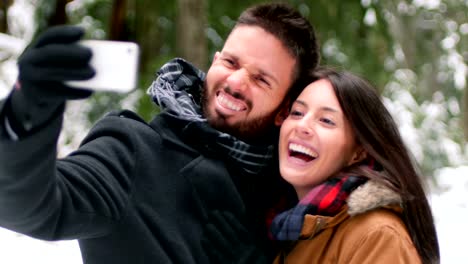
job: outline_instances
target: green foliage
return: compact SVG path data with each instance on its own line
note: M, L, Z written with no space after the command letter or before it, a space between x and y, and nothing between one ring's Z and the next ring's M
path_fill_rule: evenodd
M208 48L209 54L213 55L217 51L221 50L225 40L235 24L236 20L242 11L246 8L256 3L259 3L259 1L249 0L240 0L235 2L227 1L216 1L216 3L209 1L207 16L208 25L207 26L207 31L206 35L209 41L207 42L209 43Z
M38 3L37 8L35 12L35 17L37 30L37 33L41 32L46 28L48 27L47 19L55 10L56 0L38 0Z
M67 13L70 24L79 25L86 29L86 38L93 39L107 39L107 30L109 26L112 8L112 0L96 0L94 1L82 1L78 3L71 2L68 6Z
M468 13L466 1L450 0L441 0L439 6L429 6L429 1L391 0L289 0L288 2L308 17L314 26L321 44L322 64L331 65L349 70L370 80L384 96L395 101L394 114L396 118L414 131L418 145L411 148L415 153L424 170L428 175L438 167L456 165L467 159L463 134L461 127L462 122L462 96L466 89L466 73L460 65L466 66L468 39ZM137 41L142 49L138 89L140 98L133 108L148 121L159 111L146 94L147 89L155 78L157 69L170 59L177 57L176 44L178 34L176 25L178 1L127 0L126 25L130 39ZM262 2L251 0L227 1L206 1L207 24L204 32L199 32L206 35L208 53L211 59L215 51L221 50L225 40L242 10L253 4ZM86 26L89 38L105 38L109 26L113 1L108 0L71 1L67 7L70 23ZM120 95L102 93L93 96L89 115L92 122L111 109L118 108L126 98ZM54 9L55 1L40 0L37 11L39 30L45 25L46 18ZM412 104L400 103L402 91ZM413 116L408 120L399 118L407 115ZM454 146L448 149L444 144ZM455 156L448 152L456 152Z
M361 75L376 84L380 89L388 80L388 75L383 66L386 59L392 52L392 47L390 43L388 30L385 24L380 23L381 17L379 10L372 6L365 7L358 1L320 0L318 1L302 1L298 4L298 8L308 17L316 29L321 46L322 54L322 64L334 66L347 69ZM376 20L375 24L369 25L365 23L365 17L368 12L375 13Z

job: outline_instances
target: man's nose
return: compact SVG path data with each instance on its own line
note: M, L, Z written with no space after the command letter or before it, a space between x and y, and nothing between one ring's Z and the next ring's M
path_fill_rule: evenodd
M242 68L241 68L231 73L231 75L227 78L227 82L229 86L233 91L233 92L245 90L248 86L249 80L249 73L246 69Z

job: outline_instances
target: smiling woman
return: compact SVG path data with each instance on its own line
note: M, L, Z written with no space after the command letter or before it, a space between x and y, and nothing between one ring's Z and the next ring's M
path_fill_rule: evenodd
M348 72L340 72L330 69L322 68L311 74L311 83L302 92L292 106L288 118L282 123L279 144L280 175L294 187L300 201L295 207L275 217L272 226L274 239L294 242L282 250L274 263L439 263L439 251L433 217L416 168L392 118L373 87L365 80Z
M308 85L292 106L289 117L282 123L279 145L280 171L283 178L294 186L300 199L317 185L337 173L343 168L359 162L366 158L366 151L357 144L353 130L341 108L330 81L325 79L321 79Z

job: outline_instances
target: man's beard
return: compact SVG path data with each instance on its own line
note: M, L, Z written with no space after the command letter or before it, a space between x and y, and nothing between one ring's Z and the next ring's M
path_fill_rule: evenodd
M223 116L218 114L219 115L214 116L206 109L209 102L208 88L205 86L201 93L201 105L204 116L212 127L222 132L227 133L239 139L248 143L261 144L270 144L276 142L279 130L275 123L275 118L282 105L280 105L272 111L262 116L250 120L242 121L232 124L228 124Z

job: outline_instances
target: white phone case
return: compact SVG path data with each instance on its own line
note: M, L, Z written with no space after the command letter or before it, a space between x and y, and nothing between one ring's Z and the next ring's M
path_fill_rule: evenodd
M73 87L82 88L98 91L109 91L121 93L127 93L135 89L137 85L138 76L139 46L133 42L98 40L83 40L78 43L90 48L93 54L90 63L97 73L92 79L81 81L67 81L66 84Z

